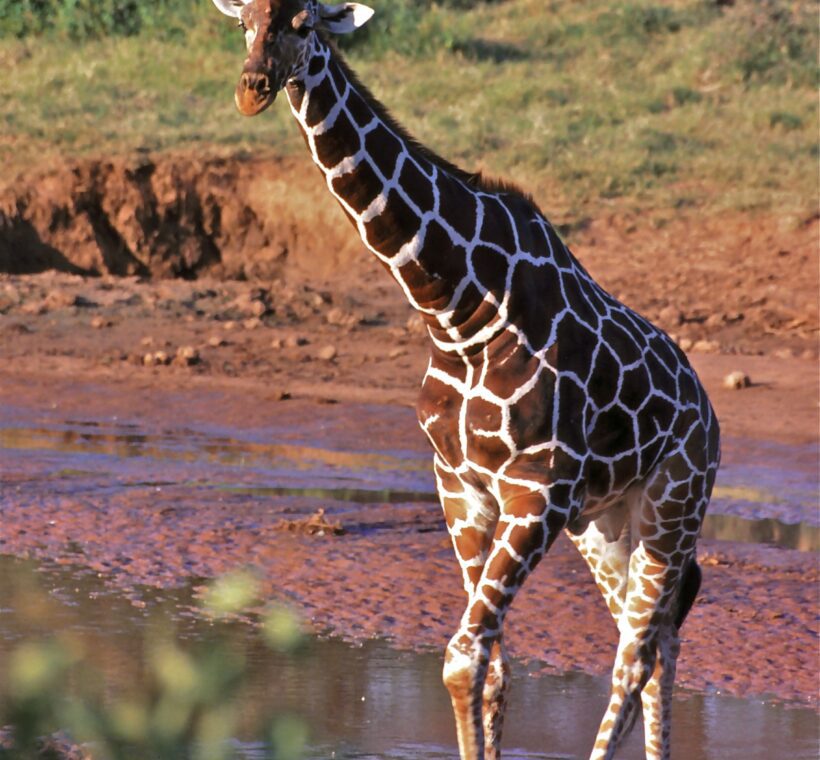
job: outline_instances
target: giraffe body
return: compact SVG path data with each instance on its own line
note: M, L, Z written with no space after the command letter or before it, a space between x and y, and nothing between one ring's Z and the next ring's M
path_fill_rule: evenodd
M235 98L241 111L252 116L267 107L282 87L316 165L365 244L385 266L426 321L433 347L417 408L419 420L433 447L437 486L468 599L459 629L445 649L444 682L452 696L461 760L498 758L510 672L503 641L503 619L517 591L563 529L587 561L620 632L610 699L591 757L611 758L643 709L647 758L668 758L671 699L680 626L697 593L700 576L695 560L695 544L720 459L718 425L708 399L682 352L664 333L604 291L584 270L531 200L516 189L462 171L413 141L359 82L320 32L349 32L369 17L369 10L357 5L324 6L311 0L213 0L225 12L239 17L246 30L249 54Z

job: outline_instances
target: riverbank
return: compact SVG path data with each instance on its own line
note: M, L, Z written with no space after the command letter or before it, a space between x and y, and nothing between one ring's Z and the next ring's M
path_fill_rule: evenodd
M412 494L416 477L426 477L426 445L409 407L422 345L408 336L405 359L414 372L389 374L389 365L324 362L349 382L331 381L316 373L313 383L280 384L266 380L277 373L245 371L238 377L215 376L199 365L90 365L81 358L23 352L0 373L0 398L5 436L0 552L86 566L140 604L141 586L168 587L250 566L261 578L262 600L287 600L313 630L356 641L380 638L406 649L440 649L457 625L464 601L460 580L437 505ZM729 541L702 540L699 549L704 575L703 591L684 629L678 684L701 692L773 697L815 706L818 554ZM507 627L513 656L532 662L532 670L607 672L614 656L616 631L580 557L562 536L517 600ZM715 400L730 447L727 462L743 460L742 437L757 430L757 438L794 446L813 445L810 391L815 380L810 361L782 360L777 367L757 357L696 356L696 364ZM329 523L341 524L343 535L299 530L299 524L322 508ZM742 368L758 383L742 391L723 390L720 382L727 369ZM364 472L382 473L366 499L341 476ZM9 438L8 430L40 431L34 439ZM194 322L168 322L168 330L193 329ZM289 364L297 374L320 359ZM326 485L340 479L348 491ZM245 331L257 337L267 328ZM264 469L276 466L274 479Z

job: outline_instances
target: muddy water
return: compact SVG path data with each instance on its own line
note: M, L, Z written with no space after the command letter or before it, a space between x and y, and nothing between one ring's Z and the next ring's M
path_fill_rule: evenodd
M293 514L312 512L320 503L341 523L364 504L393 503L398 514L410 505L429 502L431 525L440 531L428 453L369 438L318 408L307 418L246 430L200 424L189 426L110 418L66 419L56 410L32 412L0 405L0 471L34 482L44 495L64 495L102 507L119 494L135 493L128 506L139 512L153 493L167 493L173 503L193 509L206 502L244 496L259 506L255 514L265 516L265 504L284 502ZM355 649L340 642L317 640L300 656L286 658L266 651L250 628L237 627L230 633L248 645L252 661L243 710L300 715L311 728L310 760L332 757L432 759L455 756L450 709L440 681L440 653L404 655L376 642ZM92 651L112 690L141 677L142 636L158 620L178 619L179 635L186 640L207 640L213 629L186 614L190 601L184 591L145 594L146 608L140 610L102 585L93 575L38 571L31 566L6 559L0 563L0 671L11 641L58 627L76 628L94 637ZM817 552L818 532L816 450L728 441L717 491L704 532L708 536L752 543L764 543ZM817 757L817 720L814 711L786 708L758 700L737 700L718 693L699 695L682 693L676 704L677 758L766 758ZM504 757L584 757L606 700L606 681L585 675L526 677L542 667L518 664ZM27 627L9 591L21 576L40 578L54 601L46 623ZM353 415L363 431L394 423L401 429L413 425L411 411L361 406ZM250 734L236 737L243 756L264 757L264 747ZM637 731L623 757L640 757L640 737ZM25 503L30 510L38 505L36 491ZM350 524L365 532L368 526L352 517Z
M143 652L149 632L174 621L179 644L185 648L225 635L248 652L249 667L239 709L248 717L289 715L310 727L306 760L337 758L428 760L455 757L456 751L448 699L440 681L440 655L398 652L377 641L355 648L338 641L313 639L293 655L276 654L265 647L253 627L236 623L221 629L192 613L191 592L185 589L168 592L144 591L136 604L108 590L94 574L73 569L38 566L33 563L0 556L0 672L9 653L20 641L68 630L86 640L87 666L98 672L112 701L142 681L144 670L136 653ZM815 758L817 750L817 720L814 710L790 708L765 702L681 693L675 703L675 758L745 758ZM530 677L524 664L514 664L515 681L505 741L505 758L577 758L586 756L606 700L606 680L578 674ZM235 737L239 757L265 758L265 744L246 732ZM621 755L625 758L641 756L639 726ZM0 707L6 693L0 680ZM31 599L42 595L43 601L34 606Z
M61 420L47 417L36 425L26 424L12 407L0 407L0 450L8 460L45 459L49 468L68 477L77 489L90 486L88 482L112 476L120 487L186 486L267 497L298 496L349 504L437 502L428 454L415 451L345 451L345 432L314 419L300 432L292 429L257 431L252 435L214 427L200 429L178 428L151 429L136 423L113 420ZM730 439L724 446L724 459L703 531L704 537L812 551L820 550L817 449ZM383 413L379 407L361 407L358 418L364 428L368 417ZM288 441L271 445L270 440Z

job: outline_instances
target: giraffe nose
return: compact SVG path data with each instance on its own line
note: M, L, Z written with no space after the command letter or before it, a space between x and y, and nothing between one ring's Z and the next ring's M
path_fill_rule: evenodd
M242 74L240 81L240 87L243 92L252 92L259 96L264 96L270 92L270 84L268 76L263 73L246 72Z
M240 112L247 116L251 116L261 112L271 104L275 97L275 92L271 88L271 81L267 74L259 72L248 71L242 73L235 94L236 104Z

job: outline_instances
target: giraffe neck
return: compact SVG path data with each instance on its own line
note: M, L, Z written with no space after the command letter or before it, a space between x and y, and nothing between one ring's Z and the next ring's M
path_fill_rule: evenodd
M484 210L477 189L471 186L477 175L470 175L431 153L408 135L357 80L340 57L328 44L316 35L301 72L287 83L286 94L314 161L323 174L329 188L358 231L366 247L376 255L402 287L410 303L424 315L435 341L445 348L468 341L478 346L488 325L497 315L494 308L486 309L488 295L471 286L471 254L478 241Z

